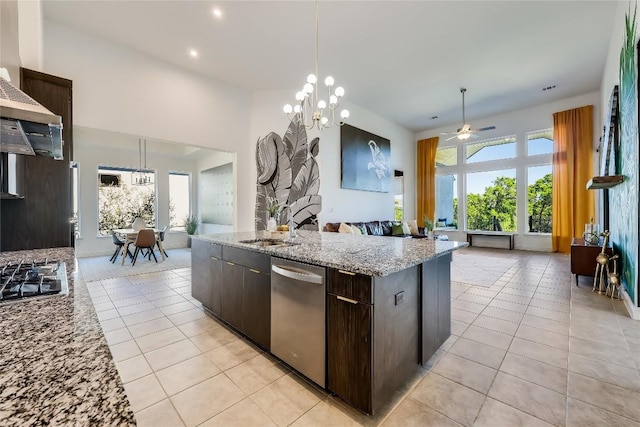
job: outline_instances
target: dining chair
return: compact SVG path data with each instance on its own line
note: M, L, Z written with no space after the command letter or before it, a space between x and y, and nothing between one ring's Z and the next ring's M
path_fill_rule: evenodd
M117 247L114 253L110 259L111 262L114 263L122 249L125 243L123 240L122 241L112 229L111 231L113 244ZM133 258L133 256L127 247L127 255L132 258Z
M164 255L164 256L168 258L168 255L164 249L160 247L160 242L164 241L166 231L169 225L165 225L158 233L159 239L157 239L156 244L157 247L160 252L161 250ZM149 260L150 258L150 254L148 254L149 256Z
M132 265L135 265L138 255L142 249L146 249L150 251L149 258L152 254L157 264L157 259L153 250L156 243L156 238L154 230L146 228L138 231L136 241L135 239L134 245L136 246L133 257ZM145 256L143 253L143 257Z

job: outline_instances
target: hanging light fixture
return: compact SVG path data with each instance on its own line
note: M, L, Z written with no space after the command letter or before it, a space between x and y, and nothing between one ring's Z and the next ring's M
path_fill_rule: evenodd
M145 186L153 184L153 173L151 173L147 170L146 157L146 138L144 141L144 169L142 163L142 141L143 140L139 139L139 167L136 171L132 173L132 185L137 186Z
M342 87L334 87L335 80L330 76L325 78L324 83L327 89L327 96L328 102L321 98L319 91L320 87L318 69L318 1L316 0L315 5L316 52L315 63L315 74L310 74L307 78L307 83L303 86L302 90L296 93L296 99L297 103L294 106L287 104L282 108L292 122L297 116L303 125L308 129L316 127L320 130L330 127L334 124L340 126L344 124L344 120L348 118L350 114L348 110L344 109L340 112L341 121L336 121L336 112L344 95L345 91Z

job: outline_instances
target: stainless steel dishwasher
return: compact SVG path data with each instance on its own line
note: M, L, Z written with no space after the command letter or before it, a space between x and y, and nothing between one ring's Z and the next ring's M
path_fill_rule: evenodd
M325 278L326 272L325 268L272 257L271 266L271 352L282 360L314 382L324 388L326 375L325 338Z

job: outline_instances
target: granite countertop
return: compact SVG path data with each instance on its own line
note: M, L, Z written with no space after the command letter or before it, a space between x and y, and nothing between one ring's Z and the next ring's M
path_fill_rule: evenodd
M2 327L0 346L0 425L30 426L35 425L136 425L120 379L85 285L77 276L73 248L54 248L0 253L0 265L21 260L61 260L66 262L69 291L69 295L42 296L0 303L0 323Z
M371 276L385 276L405 269L469 245L465 242L447 241L379 236L366 236L314 231L296 230L296 236L292 241L296 245L290 246L260 247L240 241L272 237L270 232L243 232L219 234L199 235L192 237L202 240L255 251L292 260L359 273ZM286 233L275 238L283 239L286 237Z

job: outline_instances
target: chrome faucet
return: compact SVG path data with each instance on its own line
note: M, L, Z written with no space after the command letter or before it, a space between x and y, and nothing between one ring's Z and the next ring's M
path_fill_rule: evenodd
M283 206L282 204L282 209L288 209L289 213L288 221L288 237L286 240L290 241L291 240L296 236L296 233L294 228L293 215L290 205L286 204L284 204Z

